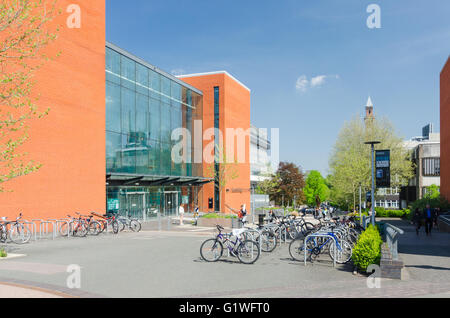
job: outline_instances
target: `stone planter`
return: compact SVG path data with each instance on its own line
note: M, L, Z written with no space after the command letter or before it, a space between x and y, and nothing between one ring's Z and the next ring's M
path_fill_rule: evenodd
M403 261L399 259L393 261L391 253L386 243L383 243L381 250L381 258L380 263L381 277L383 278L398 279L402 279L402 270L404 266Z
M197 226L202 227L216 227L216 225L219 225L225 228L232 228L232 219L230 218L201 218L201 217L198 219Z

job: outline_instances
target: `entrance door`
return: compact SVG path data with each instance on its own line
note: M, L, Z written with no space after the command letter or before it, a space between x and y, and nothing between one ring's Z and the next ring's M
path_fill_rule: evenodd
M128 214L133 218L143 219L144 218L145 210L145 193L128 193L127 195L128 209Z
M165 192L164 195L164 211L165 215L177 215L178 213L178 193L176 192Z

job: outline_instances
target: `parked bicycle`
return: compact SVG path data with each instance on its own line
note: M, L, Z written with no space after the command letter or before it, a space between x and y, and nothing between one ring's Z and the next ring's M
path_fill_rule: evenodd
M32 234L28 227L24 223L22 220L22 214L21 212L15 221L11 221L3 220L1 226L0 232L0 237L2 242L7 242L8 238L13 242L17 244L24 244L30 241Z
M119 216L117 219L117 220L119 224L119 231L123 231L126 227L127 228L134 232L138 232L140 231L142 226L139 220L135 218L130 218L130 216L127 217L123 216Z
M231 255L237 257L241 263L248 264L252 264L257 261L260 255L259 247L257 242L250 240L240 240L238 230L234 233L224 234L221 231L225 229L219 225L216 226L219 232L216 237L207 240L203 242L200 248L201 257L208 262L216 262L223 256L224 245Z

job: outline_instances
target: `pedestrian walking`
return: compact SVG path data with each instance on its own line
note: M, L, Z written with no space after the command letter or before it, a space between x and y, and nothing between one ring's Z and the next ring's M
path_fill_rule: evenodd
M433 227L433 222L435 217L434 214L434 210L432 209L431 208L429 204L427 204L426 207L423 212L423 217L425 221L425 226L426 236L431 235L432 225Z
M440 209L440 207L438 207L435 209L434 218L434 224L436 227L437 228L438 226L437 222L441 212Z
M419 231L421 226L422 220L422 214L419 209L420 208L416 208L414 212L414 214L412 220L414 225L415 223L416 227L416 234L419 235Z
M180 204L179 210L180 220L180 225L184 225L183 221L184 215L184 211L185 213L184 209L183 204Z

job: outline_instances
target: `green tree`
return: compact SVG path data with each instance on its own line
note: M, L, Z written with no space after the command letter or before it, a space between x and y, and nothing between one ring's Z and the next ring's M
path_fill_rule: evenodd
M279 167L274 177L276 182L273 193L270 196L271 200L274 200L277 205L285 204L284 205L292 203L292 205L295 199L296 204L300 204L304 202L305 198L304 195L303 190L305 183L303 174L298 166L293 163L285 162L280 162Z
M424 198L429 200L431 199L435 199L440 197L440 187L434 184L426 188L426 193L424 196Z
M303 191L305 195L307 204L310 206L314 206L319 207L322 202L327 200L329 196L330 192L325 180L322 176L319 171L313 170L308 174L306 181Z
M48 23L52 18L55 11L55 4L48 6L41 0L0 0L0 137L0 191L4 191L4 183L12 179L29 174L39 169L41 165L27 158L27 153L20 151L20 147L29 139L29 119L40 118L48 113L48 109L40 112L35 103L37 99L32 97L33 77L36 73L50 57L43 53L43 49L56 38L57 29L53 34L48 28Z
M341 205L352 203L355 209L357 195L360 184L364 193L371 188L371 151L370 146L365 144L366 141L372 140L376 140L382 143L376 146L377 149L389 149L391 152L391 187L399 187L406 184L413 175L413 166L410 160L410 154L403 144L403 139L396 132L393 126L386 117L380 120L374 119L364 122L359 117L355 117L350 121L345 123L339 134L331 155L329 163L331 175L330 180L332 187L331 195L333 201L337 202Z

